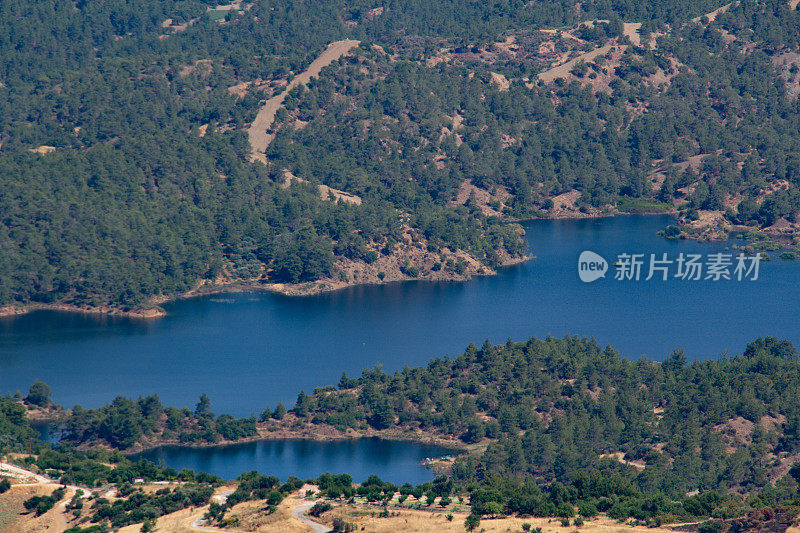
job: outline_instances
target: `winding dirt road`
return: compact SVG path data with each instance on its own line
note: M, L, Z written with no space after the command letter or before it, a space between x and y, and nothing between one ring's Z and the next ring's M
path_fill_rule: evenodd
M8 475L24 481L25 480L32 479L34 483L47 484L55 484L56 482L40 475L8 463L0 462L0 475Z
M56 480L51 479L28 470L21 468L9 463L0 462L0 475L10 476L16 478L25 484L38 484L64 486ZM66 485L67 493L67 497L62 502L62 506L79 490L88 495L92 493L90 488L71 485Z
M333 530L322 524L311 520L306 514L313 506L316 502L312 501L310 502L306 502L294 508L291 512L292 516L307 525L311 527L314 533L327 533Z
M317 501L304 502L298 505L291 510L291 515L304 524L310 527L314 533L327 533L332 530L323 524L316 522L309 518L306 514ZM205 512L191 518L188 523L193 530L211 533L230 533L238 530L233 529L222 529L211 526L203 525ZM223 504L227 501L227 497L235 491L232 489L220 493L213 496L212 499L218 503Z
M558 78L563 78L569 75L572 69L580 62L588 63L592 61L598 56L606 54L615 46L625 46L623 45L618 45L615 41L611 41L603 46L574 58L566 62L541 73L538 75L538 79L546 83L551 83Z
M312 78L318 76L322 69L349 52L353 48L359 45L361 41L353 40L344 40L331 43L309 66L304 72L298 75L291 81L283 92L269 99L259 111L248 131L249 141L252 151L252 157L257 160L265 161L264 153L274 138L273 134L266 133L273 123L278 109L282 106L288 92L299 85L307 85Z

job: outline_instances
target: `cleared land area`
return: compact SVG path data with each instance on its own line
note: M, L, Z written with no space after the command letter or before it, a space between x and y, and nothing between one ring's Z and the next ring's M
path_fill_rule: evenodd
M276 113L283 103L289 91L300 85L306 85L314 77L318 76L322 69L346 54L353 48L359 45L361 41L353 40L343 40L331 43L309 66L305 71L291 80L284 91L268 100L261 108L248 131L249 140L252 150L253 159L263 160L265 151L274 138L268 131L274 121Z

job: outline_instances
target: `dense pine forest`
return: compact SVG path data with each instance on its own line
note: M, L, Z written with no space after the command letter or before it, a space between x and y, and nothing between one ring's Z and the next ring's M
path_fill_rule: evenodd
M800 448L800 376L796 350L789 342L767 337L749 344L742 355L688 363L681 350L676 351L662 363L645 360L630 361L586 338L566 337L497 345L469 346L464 353L452 359L435 359L425 368L406 368L390 376L378 368L366 371L357 380L343 376L337 388L320 388L312 395L301 394L292 413L343 429L351 428L409 426L429 432L455 436L467 443L491 442L483 454L455 462L453 479L465 483L491 483L516 479L568 483L582 473L595 471L624 476L638 490L660 492L674 498L695 490L729 490L745 494L763 488L786 476Z
M488 271L525 253L516 219L679 209L681 227L670 234L719 237L733 230L792 242L798 206L798 14L782 1L744 0L711 18L702 16L722 6L719 1L624 2L510 1L489 4L454 2L252 2L221 10L203 1L78 3L51 0L34 3L3 1L0 11L0 306L47 302L126 310L152 305L152 296L174 296L204 283L325 281L343 283L424 277L450 279ZM331 42L347 38L361 40L360 47L325 69L308 87L293 88L277 115L265 163L251 161L246 131L263 101L279 92ZM316 185L322 184L360 197L358 206L319 195ZM549 70L567 63L559 74Z

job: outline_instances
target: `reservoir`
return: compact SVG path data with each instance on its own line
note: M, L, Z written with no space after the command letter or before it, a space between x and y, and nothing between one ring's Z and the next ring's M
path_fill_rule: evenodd
M98 407L119 395L133 397L157 393L165 405L193 407L202 392L211 396L213 412L247 417L281 401L291 408L299 391L337 383L344 370L351 378L380 363L386 371L426 364L431 358L458 355L470 342L524 340L532 336L577 334L614 346L624 357L662 359L675 347L684 348L689 359L740 353L754 337L772 335L800 343L800 323L797 319L800 290L800 263L777 259L761 264L758 281L657 279L615 281L614 258L623 253L709 254L723 252L733 244L664 240L655 234L673 221L668 216L622 217L592 220L543 220L525 224L533 260L504 270L497 276L450 283L415 281L376 286L362 286L311 297L289 297L262 292L217 295L174 302L165 306L169 315L161 320L145 321L45 311L0 320L0 392L26 391L35 378L51 385L55 402L68 406ZM588 249L609 260L607 276L587 284L578 278L578 256Z

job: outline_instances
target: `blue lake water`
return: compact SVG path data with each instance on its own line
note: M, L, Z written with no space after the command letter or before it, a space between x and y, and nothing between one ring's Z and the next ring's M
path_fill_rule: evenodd
M433 472L420 464L425 458L444 456L452 452L444 448L416 443L393 441L374 438L365 438L356 440L323 442L289 440L285 441L262 441L206 448L190 448L175 446L166 446L140 454L133 459L143 458L178 469L187 468L207 472L230 480L244 472L255 470L284 479L293 474L302 479L315 478L325 472L350 474L356 482L364 481L369 475L376 474L384 480L399 484L408 482L415 485L433 479Z
M166 405L193 406L202 392L210 395L214 412L246 416L282 401L290 407L299 391L337 382L343 370L351 376L380 363L387 371L426 363L433 357L459 354L469 342L524 340L531 336L576 334L595 337L600 343L614 345L625 357L662 359L675 347L684 347L689 358L704 358L742 351L746 343L758 336L773 335L800 342L800 263L776 259L762 265L758 281L615 281L612 273L593 283L581 283L576 272L579 252L590 249L613 261L619 253L711 253L725 251L730 244L663 240L655 234L671 222L669 216L631 217L592 220L538 221L525 224L534 259L496 275L459 283L410 282L354 288L318 296L297 298L265 293L229 294L178 301L168 305L166 319L143 321L54 312L39 312L0 320L0 392L25 391L36 378L52 386L55 401L65 406L97 407L120 394L135 397L156 392Z

